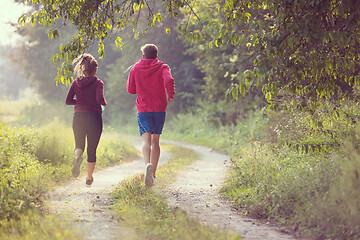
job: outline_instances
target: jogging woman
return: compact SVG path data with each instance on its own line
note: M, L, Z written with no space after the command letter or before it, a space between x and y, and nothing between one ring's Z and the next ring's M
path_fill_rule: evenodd
M87 140L87 153L88 171L86 181L86 185L90 186L93 182L93 174L96 162L96 151L102 132L103 125L102 120L102 108L107 105L107 103L104 97L104 84L96 75L98 67L98 64L95 58L89 54L82 54L73 61L75 72L78 76L71 85L66 98L66 105L74 105L73 129L75 141L75 162L71 172L74 178L78 177L80 173L80 167L83 160L82 156L84 152L86 138Z

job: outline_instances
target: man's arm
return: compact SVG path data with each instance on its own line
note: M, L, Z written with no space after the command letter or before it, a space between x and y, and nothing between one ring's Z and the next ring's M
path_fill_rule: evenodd
M131 94L135 94L137 93L136 90L135 78L134 73L134 69L133 67L130 71L130 72L127 83L127 91Z
M173 101L173 98L175 94L175 85L174 80L171 74L171 71L168 65L164 65L163 68L162 74L163 76L164 82L168 97L168 101L171 102Z

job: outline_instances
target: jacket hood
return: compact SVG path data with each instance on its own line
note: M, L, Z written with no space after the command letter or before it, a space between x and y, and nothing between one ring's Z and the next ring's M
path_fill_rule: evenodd
M141 59L136 65L139 70L144 74L147 75L145 76L151 75L159 69L164 63L160 61L157 59Z
M95 76L90 76L88 77L78 77L75 81L76 84L81 88L85 88L93 83L93 82L97 81L97 77Z

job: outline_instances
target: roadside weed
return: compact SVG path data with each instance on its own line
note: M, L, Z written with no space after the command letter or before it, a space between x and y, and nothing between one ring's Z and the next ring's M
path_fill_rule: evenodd
M13 219L9 221L4 220L0 221L0 239L7 240L32 240L36 239L41 240L46 240L50 239L59 240L72 240L79 239L80 236L73 231L75 230L69 230L68 226L64 223L58 220L55 216L49 215L42 215L39 211L35 210L30 210L25 213L21 215L20 219L18 220Z
M358 122L358 106L354 104L344 104L336 117L332 117L329 106L323 106L314 113L277 111L260 111L250 114L235 125L227 126L215 126L206 121L206 116L196 116L190 113L176 116L169 124L172 132L167 132L166 136L170 138L205 145L230 155L232 167L221 193L234 203L239 211L256 218L265 219L281 225L298 235L305 235L316 238L345 239L360 239L360 207L358 199L360 199L360 137L360 128Z
M52 216L48 216L40 212L43 202L43 195L53 186L58 182L63 182L71 179L71 170L74 158L74 143L72 129L63 125L59 121L54 121L40 128L29 128L25 127L19 128L13 127L0 123L0 235L0 239L79 239L71 235L67 229L58 221L53 221L56 217ZM127 158L131 159L136 156L134 149L128 145L124 139L120 139L117 134L109 134L105 133L101 144L98 156L101 163L97 166L97 170L103 167L117 164Z
M138 157L138 151L131 146L130 141L126 138L115 132L110 127L104 131L100 140L99 145L97 151L97 168L109 167L121 163L125 161L130 161Z

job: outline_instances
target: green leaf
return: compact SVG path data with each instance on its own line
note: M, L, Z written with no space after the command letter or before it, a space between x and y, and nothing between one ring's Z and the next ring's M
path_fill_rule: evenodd
M115 41L115 44L118 48L119 46L121 50L122 48L122 38L118 36Z
M243 83L240 83L239 86L239 90L241 95L244 96L245 96L245 91L246 93L245 87Z
M238 90L236 87L233 87L232 90L232 95L235 100L238 100L239 91Z

